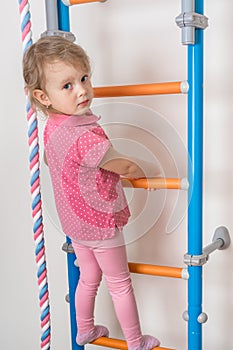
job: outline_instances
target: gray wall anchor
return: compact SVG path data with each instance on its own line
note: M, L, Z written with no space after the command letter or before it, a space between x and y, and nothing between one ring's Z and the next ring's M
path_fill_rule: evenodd
M215 231L212 241L212 243L203 248L203 254L199 255L193 255L185 254L184 257L184 263L188 265L189 266L201 266L205 264L208 261L210 253L218 249L219 250L223 250L228 248L231 242L229 232L227 228L223 226L219 226Z
M222 250L226 249L230 246L231 240L230 235L228 230L225 226L221 226L216 229L213 237L212 242L214 242L218 241L219 243L219 247L216 249ZM220 245L219 239L221 242L222 240L222 244Z

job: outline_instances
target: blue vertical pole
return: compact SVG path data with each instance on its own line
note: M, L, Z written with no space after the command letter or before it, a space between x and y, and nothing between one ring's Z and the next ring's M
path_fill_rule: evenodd
M188 226L188 255L202 255L202 191L203 169L203 29L195 29L195 45L188 45L188 80L189 84L188 103L188 150L191 161L189 165L188 174L190 186L189 193ZM202 266L189 266L188 297L188 313L189 317L188 326L188 350L202 350L202 325L197 320L202 311ZM203 0L195 0L195 12L203 15Z
M57 0L57 4L58 18L58 25L59 29L65 31L69 32L70 30L70 25L69 12L69 8L63 4L64 3L60 0Z
M67 253L67 260L68 276L69 290L70 312L71 336L72 350L83 350L85 346L80 346L76 343L77 327L75 308L75 293L79 278L79 268L74 265L74 263L76 258L74 253ZM69 10L67 6L64 5L61 0L57 0L58 22L58 29L64 31L69 32L70 30ZM71 241L67 236L66 240L69 245Z
M68 272L69 294L70 314L71 336L72 350L83 350L84 348L83 346L79 346L76 342L77 330L76 313L75 310L75 294L79 278L79 268L74 265L74 264L76 257L74 253L67 253L67 264ZM66 240L69 245L71 242L69 238L67 236Z

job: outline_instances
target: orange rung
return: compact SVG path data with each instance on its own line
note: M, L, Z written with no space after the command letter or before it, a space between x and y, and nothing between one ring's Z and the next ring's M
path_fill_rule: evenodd
M64 3L69 6L69 5L82 4L96 2L104 2L107 0L65 0Z
M128 350L128 348L126 344L126 341L121 340L117 339L104 337L100 337L91 343L92 344L106 347L118 349L123 350ZM174 349L170 349L162 347L156 347L152 350L176 350Z
M109 97L135 96L144 95L170 94L175 94L184 92L182 88L184 82L167 82L163 83L142 84L134 85L115 86L97 87L94 88L94 97L98 98Z
M130 262L128 263L130 271L130 272L135 273L142 274L146 274L156 276L170 277L177 278L183 278L183 268L174 267L162 266L152 265L148 264L134 263Z
M186 179L172 178L140 178L136 179L130 178L122 178L122 183L124 187L144 188L145 189L186 189L187 185Z

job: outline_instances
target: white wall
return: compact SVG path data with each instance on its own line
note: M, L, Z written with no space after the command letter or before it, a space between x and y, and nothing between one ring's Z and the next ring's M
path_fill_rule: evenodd
M40 335L38 297L30 205L27 134L21 65L22 50L19 18L17 2L10 1L5 8L2 23L0 84L1 94L1 208L2 226L1 255L1 308L0 347L8 350L39 349ZM180 31L173 20L180 12L180 1L150 0L110 0L103 4L96 3L72 8L71 13L72 30L75 34L78 42L86 49L93 63L93 85L141 83L186 80L186 49L180 43ZM204 212L204 245L209 244L216 226L225 225L232 233L233 184L232 142L231 132L233 125L232 113L233 103L232 95L233 75L232 21L233 5L231 0L209 1L206 7L206 14L210 18L209 27L205 32L205 71ZM102 122L118 147L131 152L136 144L136 154L148 159L158 158L162 165L166 176L186 176L186 96L177 95L128 98L95 101L93 110L102 115ZM128 190L133 215L133 219L126 231L129 260L165 265L183 266L183 255L186 251L186 195L182 192L178 199L176 191L158 191L150 193L139 189L134 195ZM181 316L186 307L186 281L132 275L142 324L143 332L154 334L161 340L163 346L186 350L186 325ZM203 327L204 349L232 349L233 303L233 255L231 246L228 250L214 253L204 269L204 296L203 309L209 316L209 321ZM60 231L53 205L46 170L42 166L44 205L44 212L52 319L52 348L58 350L70 349L68 310L64 297L67 292L66 279L66 257L61 248L64 238ZM115 318L111 301L103 283L97 298L96 321L108 324L112 337L121 337L120 328ZM45 20L44 7L41 1L32 1L31 6L34 40L45 30ZM177 210L168 224L174 205ZM116 123L114 131L111 123Z

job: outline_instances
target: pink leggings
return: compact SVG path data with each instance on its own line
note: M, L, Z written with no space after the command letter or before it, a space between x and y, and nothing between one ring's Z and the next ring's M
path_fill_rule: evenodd
M75 297L76 311L76 316L79 334L85 334L94 328L94 307L96 294L102 278L102 274L104 275L108 289L111 295L114 305L117 317L119 321L126 340L128 347L133 348L138 346L142 338L137 308L136 304L129 271L125 247L122 235L117 233L122 244L107 247L102 244L87 246L79 242L72 242L78 262L80 270L80 277Z

